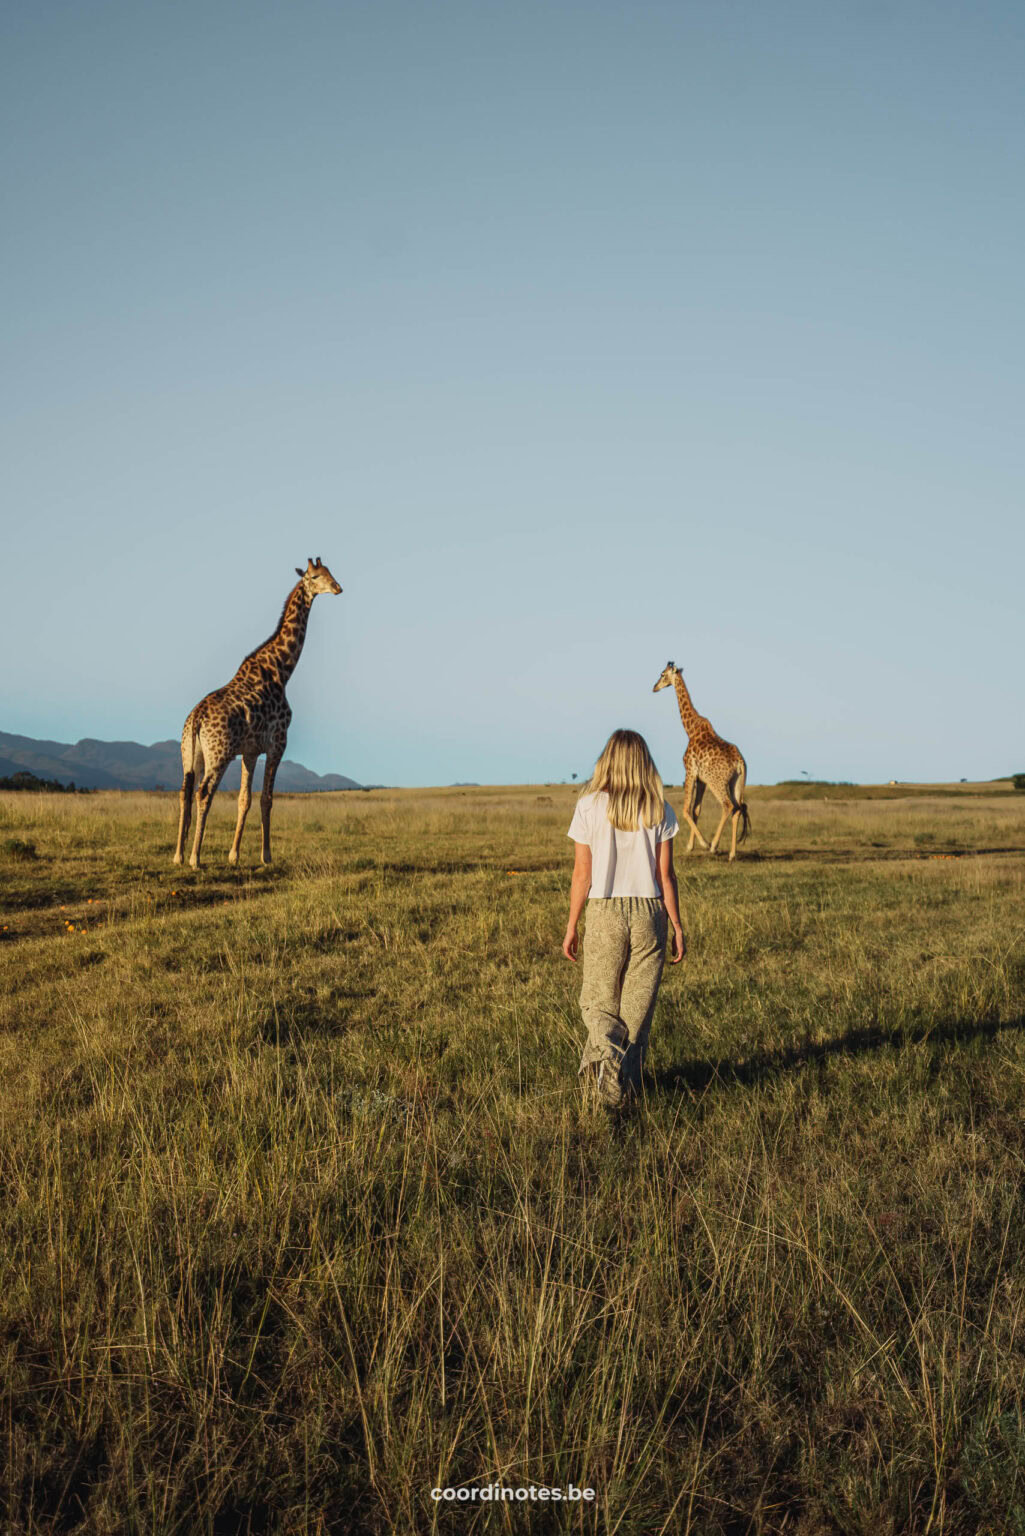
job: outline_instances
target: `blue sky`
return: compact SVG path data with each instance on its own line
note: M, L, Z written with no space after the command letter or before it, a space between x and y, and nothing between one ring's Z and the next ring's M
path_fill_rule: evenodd
M1025 770L1021 675L1023 300L1025 10L1012 4L533 3L70 4L3 8L0 152L7 218L2 437L4 471L0 728L43 737L175 738L187 711L272 630L297 564L320 554L346 590L317 602L290 696L295 714L288 756L368 782L545 781L587 771L611 728L627 724L646 734L668 781L679 781L683 736L671 696L649 692L668 656L683 664L697 706L746 753L751 778L950 779Z

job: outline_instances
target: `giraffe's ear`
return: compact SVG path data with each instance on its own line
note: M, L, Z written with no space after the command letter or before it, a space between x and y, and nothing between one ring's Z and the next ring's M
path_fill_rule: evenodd
M297 576L303 577L304 572L300 567L295 568Z

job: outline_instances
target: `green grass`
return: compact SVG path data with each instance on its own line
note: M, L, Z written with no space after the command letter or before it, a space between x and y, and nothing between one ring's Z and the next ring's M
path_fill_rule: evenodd
M559 954L568 890L569 787L279 797L274 867L226 866L234 802L218 797L199 875L170 866L178 806L171 795L0 796L0 839L34 844L36 858L0 857L3 1085L0 1131L0 1526L17 1532L406 1532L457 1529L834 1533L1025 1531L1025 1262L1019 1238L1025 1211L1025 802L1006 787L825 800L752 793L752 835L735 867L696 856L678 859L689 961L667 972L652 1033L646 1105L617 1129L583 1109L577 1091L579 974ZM594 1505L437 1505L431 1487L489 1483L593 1486ZM250 825L242 859L256 860L259 828Z

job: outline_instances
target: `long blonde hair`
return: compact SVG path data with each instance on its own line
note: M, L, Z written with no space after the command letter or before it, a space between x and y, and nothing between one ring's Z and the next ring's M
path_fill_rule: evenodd
M605 792L609 795L608 820L616 830L630 831L657 825L664 817L664 786L644 738L632 730L620 729L613 732L597 761L591 780L583 787L582 794Z

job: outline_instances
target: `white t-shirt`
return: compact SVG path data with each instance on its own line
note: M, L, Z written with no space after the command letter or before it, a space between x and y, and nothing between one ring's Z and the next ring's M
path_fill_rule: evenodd
M625 832L614 828L608 818L609 795L602 791L583 796L577 803L568 834L575 842L588 844L592 854L592 880L589 892L590 898L629 897L659 897L661 893L655 877L657 844L675 837L679 829L676 816L670 804L665 801L663 820L655 826Z

